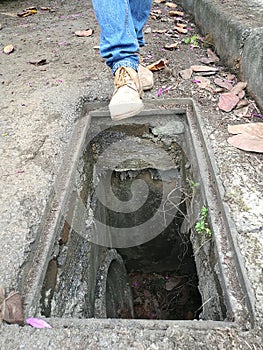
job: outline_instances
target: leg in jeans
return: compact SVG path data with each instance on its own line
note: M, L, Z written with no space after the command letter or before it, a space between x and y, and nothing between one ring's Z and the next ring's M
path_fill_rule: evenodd
M130 67L136 70L138 69L138 56L134 53L139 51L139 45L144 46L142 31L150 12L151 0L92 0L95 13L101 29L101 37L100 50L102 57L106 58L106 63L112 70L113 74L119 67L124 66Z
M146 22L149 16L151 8L152 2L152 0L130 0L130 5L131 13L133 20L133 22L139 46L144 46L145 42L143 36L143 29Z

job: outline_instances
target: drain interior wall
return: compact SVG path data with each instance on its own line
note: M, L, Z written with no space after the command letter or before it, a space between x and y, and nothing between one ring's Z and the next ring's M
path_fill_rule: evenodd
M42 291L42 310L46 316L65 317L77 317L84 318L94 317L94 306L96 298L96 288L99 269L107 253L108 249L91 243L85 236L85 232L80 234L71 229L67 241L61 245L57 244L54 248L56 258L57 270L57 276L55 285L52 291L45 286L50 286L48 282L49 276L47 274ZM199 280L199 288L204 302L202 319L221 320L225 318L225 311L216 256L212 242L212 239L206 243L192 230L191 240L192 240L196 264ZM89 149L80 161L76 183L81 184L77 186L78 196L74 200L72 218L77 221L81 220L81 216L78 209L79 206L78 201L88 202L90 198L91 185L93 173L94 158L91 154ZM187 125L184 120L185 131L178 136L176 130L170 130L171 135L165 134L166 135L158 134L158 140L165 139L167 144L176 138L187 155L194 180L202 185L202 182L198 174L198 167L195 159L191 159L193 154L192 150L191 137L187 129ZM141 118L137 126L142 128L144 133L157 127L165 128L165 126L175 119L182 124L182 116L170 115L166 117L162 116L162 121L158 120L156 126L154 118ZM188 218L191 226L193 226L202 206L206 201L201 190L196 195L194 210L188 207ZM105 124L110 124L108 120L93 120L98 123L94 126L100 129L100 123ZM156 139L156 135L149 135L146 137ZM121 127L121 129L126 128L126 121ZM43 309L45 303L51 306ZM145 128L145 125L150 125L150 128ZM127 130L130 129L128 125Z

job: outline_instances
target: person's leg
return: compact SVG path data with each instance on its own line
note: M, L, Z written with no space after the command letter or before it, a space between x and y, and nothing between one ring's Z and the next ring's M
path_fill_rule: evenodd
M101 31L100 52L102 57L106 58L106 64L111 68L113 75L117 69L123 66L130 67L137 71L139 62L138 57L136 53L139 49L136 32L134 26L130 7L129 0L92 0L94 9ZM141 0L142 3L147 0Z
M129 1L130 5L131 13L134 26L139 46L144 46L145 44L144 38L143 35L143 29L148 18L150 13L152 2L152 0L131 0Z

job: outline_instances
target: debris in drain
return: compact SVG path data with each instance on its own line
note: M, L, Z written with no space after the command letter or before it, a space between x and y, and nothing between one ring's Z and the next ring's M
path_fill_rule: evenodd
M180 276L173 273L130 273L129 276L133 294L135 318L142 319L156 319L179 320L189 320L198 319L200 312L201 298L198 290L196 287L196 281L193 281L193 276L187 275Z
M5 292L4 288L0 287L0 324L2 320L10 324L17 324L21 326L25 325L24 324L24 315L22 303L22 299L21 295L17 292L13 291L9 293L9 294L6 298L5 296Z

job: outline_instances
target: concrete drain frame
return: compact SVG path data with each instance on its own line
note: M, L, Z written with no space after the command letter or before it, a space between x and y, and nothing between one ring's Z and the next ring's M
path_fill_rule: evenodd
M123 272L122 259L113 246L108 248L96 244L93 239L87 238L87 217L85 211L89 212L90 208L83 207L80 202L87 202L87 197L83 192L84 155L91 141L90 134L94 124L103 125L109 128L119 125L148 125L152 128L163 125L151 126L152 120L156 117L175 121L184 127L174 137L184 133L184 141L181 145L191 163L191 167L194 184L199 183L198 195L199 199L192 213L191 238L199 281L199 287L202 297L202 312L204 317L201 321L173 320L145 320L136 319L128 320L123 318L133 318L132 305L128 317L123 317L117 322L133 322L133 326L143 327L148 329L177 325L200 329L219 327L237 327L250 328L254 326L254 297L248 282L236 241L237 231L229 215L228 209L223 202L224 191L219 179L210 146L203 133L203 126L199 106L191 99L167 99L163 100L145 100L146 109L137 116L117 123L111 121L105 104L97 103L85 103L81 117L77 122L53 190L52 196L41 227L38 240L34 243L29 261L21 271L19 278L20 288L25 297L26 315L34 315L50 317L50 322L62 327L71 325L95 323L95 318L100 318L99 324L108 327L111 321L108 317L117 317L113 311L106 311L106 298L103 294L106 288L110 289L115 282L114 278ZM200 205L204 205L209 211L208 224L212 235L205 239L198 237L194 227L201 209ZM85 266L85 273L78 276L81 283L73 289L64 285L66 279L79 273L75 268L80 262L65 258L70 249L76 257L83 259L81 263ZM218 291L218 296L209 294L210 287L203 270L212 270L214 284L210 292ZM126 279L119 282L124 293L123 302L127 307L125 299L130 294ZM88 277L94 280L94 286L87 283ZM112 281L105 285L110 271ZM59 268L64 264L63 272L59 277ZM85 250L86 244L92 244L92 249ZM70 302L65 302L66 295L70 295ZM208 265L212 260L210 268L204 265L204 260ZM57 302L54 306L55 294L57 294ZM217 299L217 303L210 303L212 299ZM83 313L83 304L88 305ZM71 240L70 235L78 237ZM67 246L69 239L72 245ZM110 307L114 308L114 300ZM65 292L61 298L62 292L64 288ZM84 176L86 184L88 179ZM86 218L84 223L82 217Z

